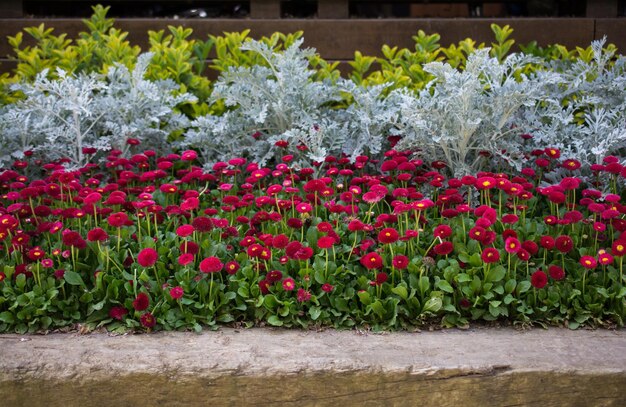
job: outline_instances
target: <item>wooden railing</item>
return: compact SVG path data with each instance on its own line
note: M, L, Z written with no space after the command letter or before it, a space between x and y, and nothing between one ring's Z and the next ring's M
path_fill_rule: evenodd
M351 0L317 0L317 17L324 19L341 19L350 17L349 8ZM254 19L274 19L281 18L281 4L285 0L249 0L242 3L249 3L250 9L250 17ZM619 0L586 0L586 17L595 18L613 18L618 16ZM464 3L479 10L484 3L524 3L524 0L389 0L388 3L411 3L415 4L424 3L428 4L447 3ZM0 18L21 18L25 16L24 7L26 0L0 0ZM122 2L126 3L151 3L147 0L104 0L108 3ZM384 1L376 0L358 0L359 3L384 3ZM66 0L62 3L83 2L94 2L91 0ZM215 3L243 2L239 0L216 0ZM185 0L185 4L192 8L195 3ZM183 0L168 0L169 3L175 3ZM481 16L480 12L471 14ZM54 3L54 0L50 0L49 3Z

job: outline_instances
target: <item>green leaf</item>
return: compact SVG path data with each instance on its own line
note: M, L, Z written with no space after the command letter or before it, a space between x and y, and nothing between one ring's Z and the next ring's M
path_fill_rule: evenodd
M374 312L380 317L382 318L383 317L385 313L385 309L381 301L379 300L377 300L371 304L371 307Z
M64 278L67 283L71 285L79 286L83 286L85 285L83 281L81 276L77 273L72 271L66 271L64 274Z
M318 307L311 307L309 311L309 314L312 320L317 320L321 314L321 309Z
M470 276L468 274L464 273L459 273L456 277L456 281L459 283L463 283L468 282L472 280Z
M14 317L12 313L8 311L3 311L5 312L0 313L0 321L10 324L14 323L15 321Z
M504 277L506 275L506 271L502 264L491 269L485 279L485 281L496 282L501 281Z
M272 315L268 318L267 322L271 325L276 326L281 326L283 325L283 321L280 320L278 316L274 315Z
M528 291L530 289L531 285L530 281L522 281L518 284L517 288L519 293L524 293Z
M360 299L363 304L368 305L371 303L371 299L370 295L367 291L363 291L357 293Z
M433 297L428 300L424 305L423 309L422 310L423 313L428 312L436 313L437 312L442 308L442 299L438 297Z
M437 287L441 290L448 293L453 293L454 291L453 287L445 280L441 280L437 283Z
M408 292L406 287L404 286L400 286L400 285L391 289L392 292L397 295L401 298L405 300L408 298Z

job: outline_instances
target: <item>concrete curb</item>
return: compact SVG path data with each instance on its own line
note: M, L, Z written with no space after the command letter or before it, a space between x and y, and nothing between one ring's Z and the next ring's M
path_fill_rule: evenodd
M626 330L572 331L552 328L548 330L481 329L466 331L451 330L417 333L366 334L353 331L311 331L256 329L245 330L225 329L216 332L113 336L105 334L53 334L45 336L0 335L0 395L7 406L130 405L330 405L341 403L352 405L540 405L626 406Z

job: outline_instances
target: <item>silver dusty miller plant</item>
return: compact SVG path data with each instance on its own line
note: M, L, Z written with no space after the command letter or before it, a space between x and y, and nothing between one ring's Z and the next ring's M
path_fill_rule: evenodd
M1 163L4 167L14 159L23 157L23 152L29 150L45 162L63 158L70 161L65 165L71 169L83 167L92 157L83 153L83 148L94 148L98 151L107 151L115 147L126 153L129 137L145 142L144 147L157 149L165 144L166 136L172 131L184 128L188 122L186 118L174 110L179 103L195 101L194 97L188 94L174 95L178 87L169 81L152 82L143 78L150 54L140 56L133 72L120 65L111 68L105 78L94 74L73 76L59 69L57 80L46 79L47 72L43 71L33 82L14 85L13 90L22 92L25 98L5 107L0 117L0 146L12 154L3 155Z
M575 63L554 65L550 67L561 76L560 84L550 87L549 97L536 109L525 111L521 119L531 127L536 148L553 147L561 149L561 157L579 159L586 170L590 164L601 163L603 157L612 154L623 157L626 147L626 58L622 56L615 57L615 51L603 49L606 39L592 42L593 57L589 62L579 58Z
M153 54L146 53L139 56L136 64L131 72L125 65L119 64L109 70L106 77L107 86L106 91L98 101L105 110L99 129L108 139L110 147L121 150L125 155L128 151L129 145L127 141L132 138L141 141L144 146L163 151L168 148L166 143L168 135L172 132L187 128L190 122L186 116L176 111L176 107L185 103L193 103L197 101L196 97L188 93L177 94L179 87L174 81L170 80L151 81L144 78L147 69Z
M282 52L274 52L264 43L251 40L242 45L242 49L258 53L266 61L266 66L240 67L232 68L221 76L215 84L212 101L223 100L228 110L221 116L208 115L197 119L187 133L184 144L198 149L207 163L219 160L226 155L234 156L243 155L263 163L278 154L297 153L296 147L301 144L306 146L308 159L318 160L327 153L331 144L337 144L335 137L339 137L337 126L333 124L333 112L328 105L339 100L337 89L329 82L312 81L314 70L309 68L308 57L314 54L313 50L300 48L302 40L297 41ZM280 139L289 142L289 146L279 152L273 144Z
M14 85L13 90L22 92L26 98L8 107L2 116L3 127L14 129L1 134L3 146L13 146L18 155L29 149L43 160L56 160L64 157L70 160L70 167L80 167L86 163L87 158L83 153L83 147L106 148L106 140L98 138L95 127L105 114L97 100L98 94L106 89L106 84L93 75L72 76L58 69L59 80L47 80L47 70L42 71L32 84L25 83Z
M512 53L502 63L489 55L489 48L474 51L468 58L465 71L460 71L445 63L435 62L425 65L424 69L436 77L417 96L400 91L402 100L400 125L403 129L404 136L397 145L398 150L415 150L424 158L432 161L440 159L446 161L456 175L474 173L481 168L483 159L481 152L487 152L500 158L508 164L519 167L523 159L519 135L526 130L519 122L517 115L522 107L533 107L544 97L546 85L557 82L558 76L543 72L537 76L528 76L520 73L527 64L535 61L530 57Z
M384 92L391 84L385 84L368 87L358 86L351 81L342 81L338 84L340 91L347 93L351 102L349 106L338 113L338 120L343 123L342 152L348 156L352 162L357 156L363 154L376 155L385 149L386 136L397 134L401 102L402 100L397 92L385 97Z

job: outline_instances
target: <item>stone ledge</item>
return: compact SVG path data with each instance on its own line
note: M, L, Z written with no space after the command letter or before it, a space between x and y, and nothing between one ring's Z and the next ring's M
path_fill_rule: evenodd
M449 330L419 333L360 334L354 331L327 331L321 332L262 329L241 330L227 329L199 334L187 333L163 333L125 336L60 334L41 336L0 335L0 394L5 406L174 405L330 405L341 403L348 405L491 405L549 405L626 406L626 330L571 331L553 328L549 330L482 329L466 331Z

